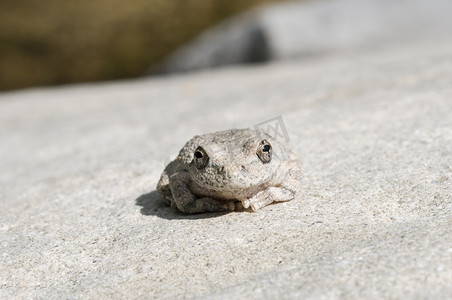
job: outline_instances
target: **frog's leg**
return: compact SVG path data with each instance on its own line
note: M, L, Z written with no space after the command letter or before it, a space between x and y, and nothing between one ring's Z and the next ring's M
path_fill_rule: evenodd
M170 180L169 178L171 174L175 173L179 162L178 160L174 160L168 164L165 168L156 187L156 190L160 193L169 204L173 203L173 198L169 184Z
M169 185L169 177L167 173L165 172L163 172L159 181L157 185L156 189L163 197L170 205L173 201L173 199Z
M302 165L299 160L293 160L288 162L285 168L290 168L286 176L283 180L282 183L277 186L271 186L249 198L242 201L243 208L251 207L254 212L265 206L274 202L279 202L292 200L298 194L301 189L301 171Z
M189 173L185 171L181 171L173 174L169 179L169 185L173 197L173 201L172 206L176 206L180 211L187 213L199 213L203 212L226 211L230 211L234 210L235 206L233 202L229 202L219 201L212 198L208 197L197 198L190 190L188 186L190 179Z

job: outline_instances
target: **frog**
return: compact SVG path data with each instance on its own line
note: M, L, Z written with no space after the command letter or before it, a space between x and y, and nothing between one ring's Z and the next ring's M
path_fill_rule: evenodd
M179 152L178 156L166 166L157 185L156 189L169 203L175 209L188 214L228 211L241 211L246 210L254 212L274 202L284 202L297 198L301 190L302 164L296 155L282 143L278 141L262 130L247 128L237 129L236 128L195 136L187 142Z

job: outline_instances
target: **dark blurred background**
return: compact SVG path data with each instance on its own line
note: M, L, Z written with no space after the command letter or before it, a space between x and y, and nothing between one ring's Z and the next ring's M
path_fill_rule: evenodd
M135 77L145 74L149 67L159 62L176 48L190 40L201 31L227 17L257 5L280 0L189 0L181 1L159 0L136 0L128 1L106 0L83 0L75 1L53 0L0 0L0 90L14 89L35 86Z

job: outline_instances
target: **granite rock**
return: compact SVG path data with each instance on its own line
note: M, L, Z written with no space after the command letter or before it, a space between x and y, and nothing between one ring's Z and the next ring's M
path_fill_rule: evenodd
M333 0L329 1L289 1L262 7L232 18L206 31L191 42L177 50L159 67L162 72L180 72L228 65L300 58L308 59L317 56L337 55L338 52L354 52L362 49L403 42L426 40L433 37L447 39L452 35L452 19L449 12L452 11L452 2L448 0Z
M0 298L38 299L87 298L139 299L143 298L262 299L333 299L337 298L374 299L444 299L452 297L452 43L448 40L433 40L429 43L410 44L307 61L287 62L168 77L28 90L0 94ZM185 215L172 210L154 190L164 166L192 135L236 127L253 127L258 124L272 132L285 126L289 145L304 163L303 188L299 199L266 207L257 212L212 213Z

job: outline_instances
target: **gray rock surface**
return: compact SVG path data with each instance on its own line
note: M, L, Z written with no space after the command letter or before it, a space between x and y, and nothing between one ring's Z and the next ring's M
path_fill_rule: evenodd
M335 298L444 299L452 297L452 42L445 40L424 44L408 45L302 62L283 63L171 77L0 93L0 299L120 298L189 298L232 299L236 298L325 299ZM304 186L300 197L292 201L269 206L255 213L239 212L220 214L183 215L175 212L153 191L164 166L192 135L228 128L251 126L282 115L290 140L289 145L304 162Z
M323 1L289 1L263 7L229 20L205 32L193 41L175 52L160 67L163 72L177 72L235 64L248 63L272 60L280 60L336 54L340 51L354 51L365 48L378 47L383 44L390 44L430 38L433 36L448 39L452 34L452 19L450 15L452 8L452 0L325 0Z

